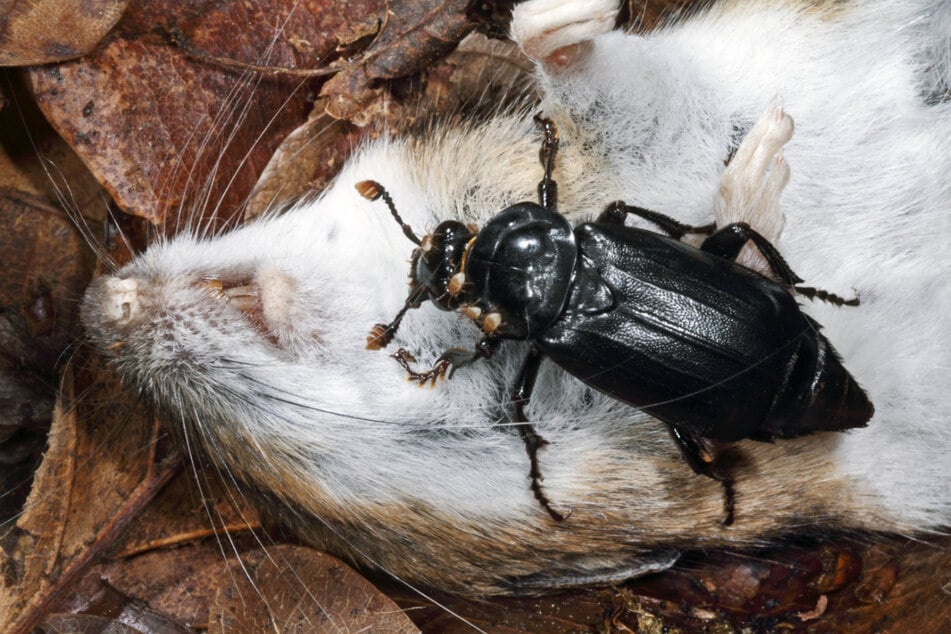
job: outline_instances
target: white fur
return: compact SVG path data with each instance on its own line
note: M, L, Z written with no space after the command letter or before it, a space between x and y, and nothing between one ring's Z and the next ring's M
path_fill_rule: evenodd
M449 528L421 512L415 549L460 530L517 535L527 546L589 526L584 514L623 514L629 525L612 528L602 539L630 544L751 542L803 522L895 531L936 530L951 524L951 394L951 293L946 292L951 266L951 103L926 103L921 94L948 84L947 6L903 0L843 6L828 15L765 2L735 3L642 38L615 32L599 35L568 72L540 73L544 111L559 121L563 151L556 170L561 211L577 222L590 219L616 198L699 225L711 222L718 194L721 208L745 218L718 193L729 150L778 99L798 124L783 153L793 172L775 210L785 168L774 162L770 178L760 160L742 191L768 206L777 246L806 283L863 300L858 309L803 302L876 405L868 428L764 448L744 443L771 460L759 466L760 480L741 481L737 530L732 534L676 508L680 494L666 478L667 463L682 467L684 486L698 486L659 424L545 364L529 412L549 445L540 452L546 491L555 504L576 509L569 521L552 526L528 489L528 460L518 434L504 429L509 393L525 344L508 342L496 357L460 371L434 388L416 388L386 353L363 349L372 324L389 321L404 303L411 245L381 202L367 202L353 189L356 182L372 178L387 187L405 220L421 235L447 217L480 224L509 204L536 197L539 137L529 114L497 117L482 126L440 130L427 139L378 141L361 150L320 198L210 241L184 237L157 246L118 274L143 294L131 324L111 322L101 305L115 302L102 281L89 292L84 315L94 341L104 347L122 340L116 367L199 434L211 452L242 442L259 462L216 457L244 480L292 483L273 494L320 517L296 483L308 481L358 518L368 504L389 505L408 515L430 506L455 520ZM472 323L426 305L408 314L390 350L405 346L425 368L446 348L472 345L478 334ZM194 281L225 272L249 276L268 289L269 322L282 346L268 344L236 311L215 303ZM840 498L808 501L808 485L801 508L770 508L771 491L807 483L813 471L825 473L844 492ZM605 460L619 464L613 499L589 499ZM743 533L744 491L771 525L762 535ZM364 552L385 538L386 526L368 525ZM616 568L594 553L576 569ZM802 481L781 483L770 479L779 468ZM713 484L706 505L717 510L721 501ZM565 43L535 43L542 56ZM637 479L626 477L625 463L639 468ZM783 462L794 446L803 458ZM770 193L747 191L765 183Z

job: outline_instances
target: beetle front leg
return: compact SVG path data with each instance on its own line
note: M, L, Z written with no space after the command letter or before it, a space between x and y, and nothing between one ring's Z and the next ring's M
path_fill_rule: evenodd
M622 201L616 201L608 206L598 217L596 222L603 224L614 224L623 225L628 214L639 217L657 226L673 239L680 240L685 234L711 234L716 228L714 224L703 225L699 227L685 224L663 214L635 206L629 205Z
M666 425L671 436L676 443L684 459L695 473L705 476L720 482L724 491L725 518L721 521L724 526L733 524L735 512L735 490L733 477L723 473L715 468L715 458L711 452L698 437L685 432L671 425Z
M701 246L701 250L730 260L735 260L744 246L751 241L763 256L772 271L777 278L810 299L819 299L840 306L858 306L860 300L856 297L848 300L828 291L811 287L797 286L803 280L793 271L774 245L763 236L744 223L733 223L722 228L705 240Z
M543 478L540 472L537 454L540 449L549 443L538 434L525 415L525 408L530 400L542 358L542 354L538 349L533 347L528 354L519 375L512 397L518 431L523 440L530 462L530 468L531 488L536 499L555 521L564 521L571 513L571 509L564 513L555 510L542 489L541 482Z
M449 378L459 369L471 364L480 359L491 357L501 343L501 339L490 337L484 337L477 342L475 349L471 351L459 348L448 349L439 356L431 369L423 372L418 372L412 368L411 364L416 362L415 357L404 348L400 348L392 357L406 370L409 380L417 382L421 387L427 383L434 386L438 379Z

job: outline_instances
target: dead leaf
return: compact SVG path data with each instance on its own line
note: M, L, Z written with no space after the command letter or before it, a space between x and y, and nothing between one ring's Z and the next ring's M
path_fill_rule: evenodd
M872 604L883 604L898 580L900 571L900 563L895 557L874 570L869 571L862 583L855 591L855 596L861 603Z
M76 402L71 373L67 371L49 437L49 445L24 511L14 528L2 538L0 564L3 575L0 590L0 630L14 634L35 628L81 576L118 538L132 520L178 469L178 456L159 449L154 426L135 414L102 400L104 392L91 389L84 396L85 402ZM100 389L116 388L100 380Z
M294 68L305 49L304 63L313 63L338 44L331 33L324 33L319 17L333 14L325 4L290 0L261 0L243 3L169 1L137 4L120 24L117 35L108 39L91 57L56 65L29 69L32 88L45 115L79 155L122 209L173 229L181 222L194 224L215 216L225 223L244 200L274 149L287 133L299 125L310 109L308 84L295 78L262 77L194 58L153 33L157 27L169 29L169 16L187 16L190 21L185 35L192 46L216 57ZM234 37L235 24L242 27L241 37Z
M0 0L0 66L22 66L55 62L77 57L90 51L118 21L126 7L128 0Z
M21 69L0 69L0 84L7 93L9 103L0 112L0 188L15 191L34 198L47 205L69 213L77 223L83 218L92 223L94 230L104 217L109 201L99 185L76 154L53 129L38 108L24 82L25 72Z
M326 83L320 95L327 99L326 112L333 117L350 121L358 125L366 125L375 111L367 106L379 100L379 82L405 77L428 67L451 51L475 25L466 14L469 0L407 0L400 3L398 12L388 9L380 17L379 33L360 58L347 66L349 67Z
M141 634L145 632L160 632L164 634L188 634L191 630L178 626L174 623L130 606L132 611L136 612L134 622L138 627L134 627L117 620L97 616L68 614L60 614L52 615L36 630L43 634ZM122 617L130 617L124 611Z
M354 129L345 122L331 117L322 110L315 108L306 122L289 134L275 151L250 195L243 220L248 221L267 211L278 209L284 204L316 191L321 191L337 172L354 144Z
M341 561L333 557L305 547L284 545L248 555L231 571L236 583L229 586L222 586L216 599L209 627L209 634L237 631L270 631L291 632L338 631L349 632L372 631L402 633L419 632L399 607Z
M376 118L373 123L362 129L330 116L319 102L305 123L290 134L276 150L251 195L245 213L245 220L324 189L359 143L383 134L398 134L411 129L434 112L460 113L481 99L498 107L509 101L523 100L530 94L529 81L531 66L520 57L514 44L490 40L478 34L472 34L444 59L422 72L425 78L416 94L405 104L388 103L386 114Z
M4 266L0 273L0 307L5 307L21 316L31 341L20 348L0 350L0 354L14 354L24 364L38 370L52 371L63 349L76 338L79 332L78 303L91 276L94 262L91 252L70 219L61 211L30 195L7 189L0 189L0 249L4 254Z

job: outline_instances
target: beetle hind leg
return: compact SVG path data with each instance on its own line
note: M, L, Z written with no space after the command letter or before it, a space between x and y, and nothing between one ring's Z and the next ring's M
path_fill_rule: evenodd
M679 240L686 234L698 234L711 235L717 227L713 224L695 226L684 224L664 214L627 204L621 200L610 204L598 217L596 222L602 224L612 224L623 225L628 214L639 217L655 225L672 238Z
M776 278L809 299L817 299L831 303L837 306L859 306L859 298L846 299L822 289L796 285L803 281L790 267L775 246L764 237L745 223L733 223L718 230L703 242L700 250L734 261L747 243L751 241L763 257Z
M717 468L715 456L712 451L701 438L668 424L668 430L678 447L684 459L695 473L708 477L721 483L724 493L724 506L725 516L721 523L725 526L731 525L734 521L736 496L733 476Z

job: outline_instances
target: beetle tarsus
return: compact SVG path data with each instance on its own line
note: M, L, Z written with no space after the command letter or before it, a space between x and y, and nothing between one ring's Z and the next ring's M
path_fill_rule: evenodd
M794 286L795 290L800 294L811 300L817 299L838 306L856 306L860 305L860 299L858 295L852 298L847 300L836 294L818 288L801 286Z
M397 352L391 355L407 373L407 379L416 382L421 387L428 383L433 387L438 380L445 378L452 364L452 359L449 352L445 353L439 357L430 370L423 372L418 372L411 367L411 364L416 362L415 356L404 348L399 348Z
M536 499L555 521L563 521L569 517L573 511L569 508L564 514L553 508L550 501L542 489L541 482L544 478L541 474L537 456L538 450L549 444L534 428L529 422L525 413L525 408L530 400L541 361L543 357L540 351L533 347L529 352L523 364L512 398L514 409L514 417L519 433L523 440L530 462L530 468L531 488Z
M732 477L721 477L719 479L724 491L724 507L725 515L720 524L725 527L733 524L735 516L735 508L736 494L734 485L734 481Z
M517 427L523 440L530 460L530 469L529 474L531 481L531 488L535 498L554 520L560 522L565 520L573 513L571 508L563 513L555 509L544 492L541 483L544 478L540 472L537 455L537 451L550 443L538 434L529 422L520 422Z
M427 384L434 385L438 380L451 378L457 370L469 365L480 359L489 358L497 348L500 340L489 337L484 337L477 342L475 350L471 351L459 348L447 350L440 355L430 370L423 372L418 372L412 368L411 364L416 362L416 358L405 349L401 348L391 356L406 370L409 380L417 382L421 386Z

